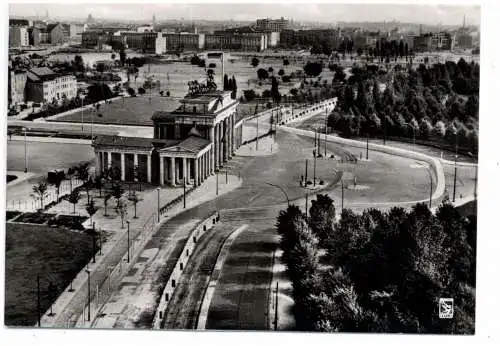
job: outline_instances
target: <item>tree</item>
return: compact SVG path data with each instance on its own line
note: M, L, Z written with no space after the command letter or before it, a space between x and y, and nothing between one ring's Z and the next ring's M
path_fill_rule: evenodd
M73 214L77 213L76 212L76 205L79 201L81 197L80 193L78 189L74 189L67 197L67 201L72 204L73 204Z
M261 68L257 70L257 75L259 80L267 79L269 75L268 76L268 71L262 68Z
M275 102L279 102L280 97L279 94L279 88L278 90L279 84L276 78L276 77L273 76L271 79L271 96Z
M119 54L121 65L124 66L126 59L126 54L124 48L122 48L119 50Z
M129 200L133 203L134 207L134 218L137 218L137 214L136 213L137 209L137 205L140 200L136 193L133 193L130 197L129 195Z
M141 95L145 94L146 92L144 88L143 87L139 87L138 89L138 93Z
M267 71L270 73L272 73L270 74L274 76L274 71L273 67L269 67Z
M280 69L278 72L279 77L280 76L283 76L285 73L284 69Z
M320 63L314 62L307 62L303 69L306 75L310 77L316 77L320 75L322 71L322 66Z
M107 205L109 200L111 199L112 195L110 194L106 194L104 198L104 205L105 209L104 216L108 216L107 213Z
M48 186L46 182L40 182L32 186L32 190L33 192L32 197L40 200L41 205L40 209L44 209L44 201L48 196Z
M118 207L118 203L120 199L124 193L125 192L121 184L119 183L114 183L112 186L112 196L116 199L117 203L117 207Z
M254 98L255 100L256 95L255 91L252 89L248 90L244 90L243 92L245 99L249 102L251 102Z
M61 172L64 174L56 174L51 182L52 186L53 184L56 189L57 199L57 201L59 201L60 187L65 178L64 173L65 172Z
M311 227L314 234L322 241L326 241L331 235L333 229L333 225L335 220L335 208L333 204L333 200L327 195L318 194L316 200L313 200L309 211L309 223Z
M233 76L231 80L231 91L232 91L231 95L232 99L236 99L237 91L237 83L235 78L233 74Z
M85 69L83 58L79 55L76 55L73 62L74 67L75 71L79 72L83 72Z
M224 75L223 86L223 90L225 91L230 90L229 87L229 80L227 74Z
M251 61L251 64L254 68L258 66L260 62L258 58L254 57L253 57Z
M89 214L90 218L91 225L93 224L92 219L93 215L97 212L98 208L96 207L93 199L92 199L86 208L87 213Z
M116 54L114 53L111 54L111 58L113 61L116 57Z
M190 60L191 65L198 65L200 62L200 58L196 55L194 55Z
M108 99L113 97L113 93L107 84L103 83L95 83L88 87L87 99L91 102L97 102L103 100Z
M130 87L127 89L127 93L131 96L134 97L136 94L135 89L134 89Z
M289 60L285 58L284 60L283 58L283 66L285 66L285 67L289 65L290 64Z
M124 220L128 213L128 209L127 211L128 206L126 200L123 198L119 198L117 201L117 205L115 209L118 215L120 216L121 220L121 227L123 230L124 226Z

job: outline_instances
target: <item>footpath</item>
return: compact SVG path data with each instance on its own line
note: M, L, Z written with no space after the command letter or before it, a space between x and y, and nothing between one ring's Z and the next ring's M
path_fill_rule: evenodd
M184 209L182 200L172 206L161 215L158 223L158 189L151 189L141 192L137 192L141 200L137 207L137 218L133 218L134 214L134 207L128 200L128 214L125 221L130 221L130 233L126 223L121 228L121 219L113 209L116 202L113 198L109 200L107 211L109 216L104 216L103 203L96 195L99 191L94 191L93 198L99 208L98 212L93 218L97 230L102 232L108 238L103 242L95 263L89 262L86 268L82 269L54 303L51 310L56 314L49 316L50 309L44 314L41 320L41 327L69 327L77 325L87 328L95 318L99 309L112 292L108 290L106 298L104 287L110 287L106 283L111 281L111 275L116 286L121 279L133 266L143 248L160 227L168 220L178 214L216 197L215 185L216 177L211 175L204 183L190 193L186 200L186 209ZM162 188L160 192L160 207L165 206L182 194L182 188ZM227 185L219 181L219 195L226 193L240 186L242 182L237 177L231 176ZM84 192L78 207L80 211L84 208L87 198ZM90 321L82 321L88 320L89 314L88 304L89 296L91 301L90 308ZM85 227L91 228L90 220L86 221ZM65 204L53 208L66 209ZM130 243L130 252L127 251ZM124 197L127 198L127 192Z

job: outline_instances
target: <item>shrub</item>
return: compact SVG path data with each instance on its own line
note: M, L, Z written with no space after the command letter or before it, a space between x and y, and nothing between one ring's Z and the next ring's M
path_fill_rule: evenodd
M320 180L319 185L324 185L324 181L322 180Z

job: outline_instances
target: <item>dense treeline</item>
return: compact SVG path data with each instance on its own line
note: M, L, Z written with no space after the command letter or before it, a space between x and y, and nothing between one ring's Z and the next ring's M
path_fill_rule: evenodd
M440 333L474 334L475 295L476 221L475 216L461 217L457 209L445 201L434 216L425 204L416 204L410 212L398 207L384 213L375 209L369 209L358 215L347 209L343 210L339 221L335 222L335 208L331 199L325 195L318 195L310 209L309 216L304 215L297 206L290 206L279 214L277 226L288 274L293 284L294 312L298 330L309 331ZM454 298L454 317L450 319L438 319L438 302L440 298Z
M345 136L385 136L415 137L423 140L434 139L444 141L450 144L477 153L478 138L479 84L479 65L473 62L467 63L462 59L457 63L448 61L444 64L436 64L430 67L422 64L416 69L405 71L396 67L392 80L387 80L382 93L380 79L382 75L387 78L374 64L363 68L353 68L353 74L338 94L339 101L335 110L330 116L329 125Z

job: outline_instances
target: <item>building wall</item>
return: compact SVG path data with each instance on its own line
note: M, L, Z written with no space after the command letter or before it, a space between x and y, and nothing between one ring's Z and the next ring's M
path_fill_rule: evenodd
M69 32L66 32L66 31L61 24L59 24L52 29L49 34L50 36L50 43L53 44L61 44L65 42L66 42L66 38L69 36Z
M60 101L63 97L64 93L69 100L77 96L77 85L76 78L71 75L64 75L49 81L37 82L28 82L26 85L27 88L26 92L27 100L35 102L50 102L54 99Z
M100 36L104 33L100 31L86 31L82 33L82 46L88 48L94 47L98 45L99 39Z
M29 46L29 37L27 27L13 26L9 28L9 47L18 47Z
M20 104L25 103L25 88L27 80L27 73L24 71L10 71L8 82L8 91L9 95L8 96L9 104Z
M33 28L30 28L28 33L29 39L29 44L33 46L36 46L40 44L41 42L41 34L39 29L35 27L31 27Z

